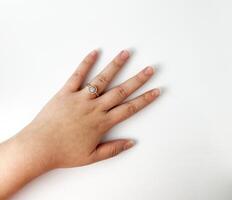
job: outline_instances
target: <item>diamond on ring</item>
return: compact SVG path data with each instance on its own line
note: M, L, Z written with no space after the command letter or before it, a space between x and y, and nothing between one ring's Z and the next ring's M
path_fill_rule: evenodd
M90 93L95 94L97 95L95 96L99 96L99 94L97 92L97 87L90 84L87 84L88 90Z

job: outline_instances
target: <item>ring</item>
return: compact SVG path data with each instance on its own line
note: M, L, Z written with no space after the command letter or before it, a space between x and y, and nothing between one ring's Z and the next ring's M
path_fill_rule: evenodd
M87 85L89 93L94 94L98 97L99 96L97 87L92 85L89 83Z

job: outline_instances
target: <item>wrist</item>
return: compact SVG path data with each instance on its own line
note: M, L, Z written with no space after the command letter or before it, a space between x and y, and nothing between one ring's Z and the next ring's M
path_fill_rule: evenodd
M25 164L27 163L28 167L31 168L36 169L35 171L39 173L44 173L54 168L55 168L55 166L53 156L53 148L49 139L46 135L47 131L37 126L36 124L32 123L27 126L18 134L15 137L11 138L11 145L16 147L21 153L20 154L23 158Z
M25 128L18 134L0 145L0 155L1 159L0 164L0 199L4 199L15 192L29 182L41 174L45 173L53 168L51 163L52 159L49 156L46 145L38 138L37 133L32 133L33 129L29 126Z

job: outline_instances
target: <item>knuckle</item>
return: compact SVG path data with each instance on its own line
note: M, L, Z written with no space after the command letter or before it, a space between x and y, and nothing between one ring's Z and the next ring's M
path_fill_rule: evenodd
M150 101L150 95L147 93L142 96L143 100L145 103L149 103Z
M135 76L136 81L140 83L141 84L143 84L147 81L145 80L141 77L142 76L138 74L138 75Z
M76 79L82 79L80 80L84 79L84 77L83 73L79 72L81 71L77 71L73 74L73 78Z
M119 154L120 152L118 148L114 147L112 149L111 147L110 153L110 157L113 157Z
M117 92L120 97L125 98L128 96L128 95L126 91L122 86L118 86L117 88Z
M91 65L92 64L92 60L87 56L83 61L84 64L87 65Z
M97 76L97 78L99 81L100 82L104 84L108 84L109 82L109 80L105 77L107 76L101 74Z
M111 115L107 112L106 115L105 120L105 124L108 129L114 126L115 125L114 120L115 117Z
M127 112L130 116L131 115L137 112L137 109L135 105L130 103L129 102L127 108Z
M110 122L106 117L102 117L104 118L100 121L101 122L97 124L98 128L97 128L103 135L107 132L105 131L108 131L110 127L111 127Z
M121 68L122 64L121 66L121 62L120 64L119 61L116 59L115 58L112 62L113 66L117 68Z

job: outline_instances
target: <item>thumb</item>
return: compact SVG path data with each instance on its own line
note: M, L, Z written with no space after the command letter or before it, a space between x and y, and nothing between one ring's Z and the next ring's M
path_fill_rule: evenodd
M117 139L119 140L114 140L103 143L99 145L96 149L93 154L94 159L96 162L99 161L113 157L117 155L123 151L124 151L134 146L135 142L133 140L123 139Z

